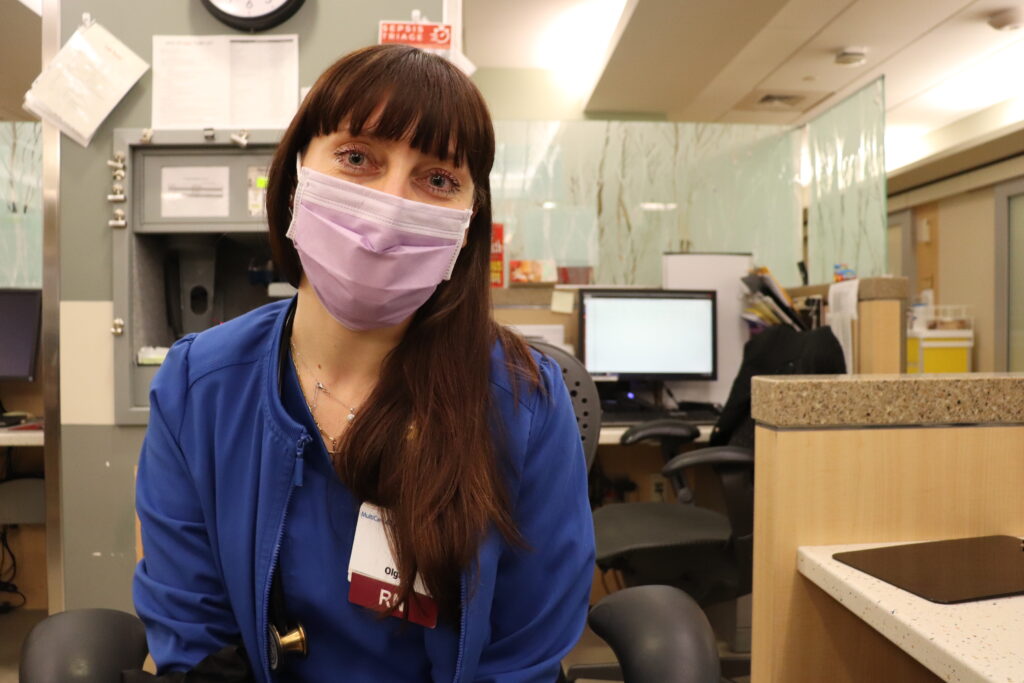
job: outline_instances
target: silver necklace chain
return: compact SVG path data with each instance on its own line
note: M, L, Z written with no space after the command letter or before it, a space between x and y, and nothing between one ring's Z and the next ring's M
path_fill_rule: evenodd
M293 358L297 360L313 380L314 386L313 398L307 404L314 422L322 436L331 443L331 453L338 453L340 436L334 437L323 428L317 417L317 412L320 394L323 394L349 411L346 419L348 423L352 423L356 415L356 410L336 396L320 381L292 342L290 346Z

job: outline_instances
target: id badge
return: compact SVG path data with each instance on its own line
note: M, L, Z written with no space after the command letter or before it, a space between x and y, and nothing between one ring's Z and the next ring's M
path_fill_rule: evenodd
M348 579L350 584L349 599L351 603L376 610L386 607L394 607L397 597L400 578L395 560L388 543L384 528L384 523L378 507L364 502L360 507L348 570ZM392 609L391 616L405 618L405 609L409 609L409 620L427 628L436 628L438 611L436 603L429 595L421 580L418 576L414 584L414 595L405 607Z

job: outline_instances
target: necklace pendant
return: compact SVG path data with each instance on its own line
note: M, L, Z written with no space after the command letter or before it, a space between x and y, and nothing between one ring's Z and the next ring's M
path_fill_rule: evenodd
M355 419L355 414L354 412L350 412L346 417L347 421L350 423Z

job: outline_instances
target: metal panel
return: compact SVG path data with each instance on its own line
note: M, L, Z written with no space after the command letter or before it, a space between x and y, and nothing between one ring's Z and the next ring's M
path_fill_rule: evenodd
M162 276L158 272L162 267L159 258L159 239L172 234L215 237L225 234L257 234L266 232L265 216L249 216L246 199L248 166L267 166L282 132L273 130L251 131L245 149L232 142L230 130L190 131L147 131L143 129L128 128L115 130L112 157L124 159L124 201L118 204L124 211L127 223L125 228L112 228L112 273L114 320L123 321L123 332L116 334L114 342L115 418L119 425L142 425L148 422L148 388L156 368L136 365L135 350L144 345L168 345L173 339L158 339L142 331L151 330L161 316L164 305ZM161 169L175 166L226 166L230 168L230 212L227 218L189 218L167 219L160 215ZM230 283L220 283L218 289L230 288Z
M135 564L135 548L134 480L137 460L145 433L144 429L107 426L67 426L62 427L65 443L75 443L75 456L64 460L64 501L65 521L67 609L103 607L132 611L131 582Z

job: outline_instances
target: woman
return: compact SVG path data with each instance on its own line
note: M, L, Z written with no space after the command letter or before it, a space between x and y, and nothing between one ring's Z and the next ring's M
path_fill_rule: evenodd
M308 94L275 152L267 195L270 240L277 268L299 291L294 301L272 304L175 344L152 385L150 422L139 465L137 503L146 557L136 569L134 599L160 672L187 670L228 645L242 643L257 681L553 681L583 627L592 573L593 541L584 459L571 405L558 367L491 320L488 279L491 218L488 176L494 156L493 129L481 95L464 75L443 59L405 46L378 46L354 52L327 69ZM308 655L282 654L276 636L297 625L305 629Z

